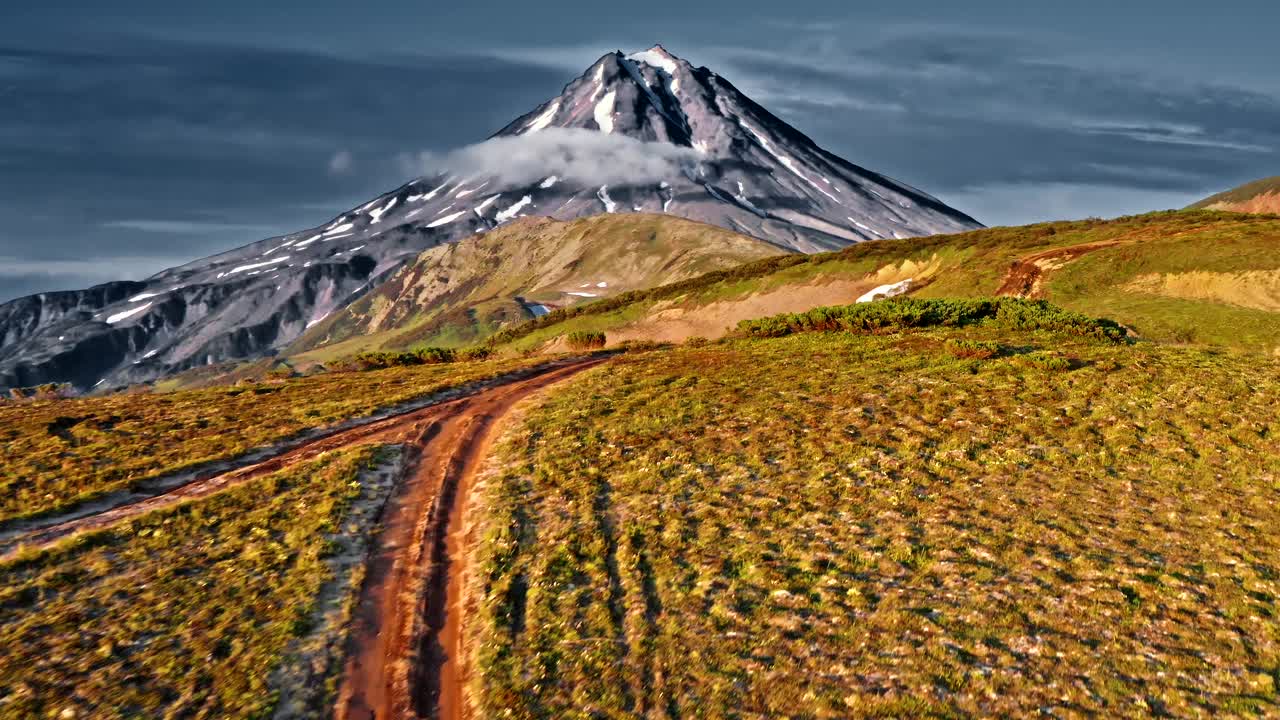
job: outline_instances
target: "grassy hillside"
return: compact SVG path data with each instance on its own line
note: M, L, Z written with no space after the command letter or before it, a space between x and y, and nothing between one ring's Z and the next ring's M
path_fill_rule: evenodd
M331 585L333 631L342 626L345 601L359 585L361 574L333 562L339 555L367 542L380 490L368 481L368 470L380 460L376 447L348 450L201 500L151 514L0 565L0 718L269 717L282 685L281 664L291 654L292 673L305 677L315 662L322 677L330 670L331 656L301 643L318 629L330 630L325 620L317 618L322 590ZM313 716L322 716L323 697L313 701ZM323 682L303 692L324 696ZM358 530L359 536L344 536L344 528ZM327 646L326 638L314 638L314 645Z
M958 235L868 242L835 253L771 258L656 289L638 291L559 311L494 336L496 345L521 351L539 348L572 331L604 331L612 343L630 339L680 340L692 336L717 337L743 319L850 302L876 287L910 280L911 296L970 298L996 295L1043 298L1074 311L1116 319L1144 338L1164 342L1214 345L1270 354L1280 349L1280 218L1208 211L1164 212L1109 221L1094 220L987 229Z
M478 717L787 717L1084 715L1262 716L1280 713L1280 538L1280 441L1280 360L1127 340L1116 325L1036 302L908 300L750 320L735 339L619 356L555 388L508 428L470 502L472 549L466 629ZM388 453L368 440L207 497L153 512L0 562L0 717L103 716L267 717L284 700L306 717L328 717L364 549L388 488ZM341 373L193 392L32 401L2 405L6 517L45 511L210 457L223 457L307 428L531 361Z
M1220 210L1240 212L1280 214L1280 175L1255 181L1212 196L1190 206L1189 209L1199 209Z
M1274 530L1280 522L1279 362L1196 349L1110 342L984 322L959 328L923 328L907 334L795 333L776 339L743 339L618 360L558 393L504 439L481 497L472 586L479 615L470 628L481 717L575 717L589 708L598 717L788 717L1269 716L1280 714L1280 543Z
M73 399L0 402L0 436L4 449L0 469L0 526L7 521L59 511L115 491L130 489L143 481L213 461L230 459L312 429L371 414L377 410L533 364L532 359L395 368L363 373L333 373L289 380L159 394L127 394Z
M325 360L367 349L402 349L424 345L456 347L476 342L505 326L518 324L548 310L569 306L597 297L673 282L783 252L772 245L715 227L669 216L645 214L607 214L566 222L542 218L523 218L465 241L425 251L416 262L365 297L316 326L286 352L297 364Z

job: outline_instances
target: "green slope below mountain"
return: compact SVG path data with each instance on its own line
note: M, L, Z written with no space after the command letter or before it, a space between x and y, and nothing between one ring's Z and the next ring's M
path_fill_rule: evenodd
M1096 220L989 229L949 236L867 242L834 253L771 258L664 287L630 293L579 307L567 308L495 335L494 345L518 351L559 347L557 338L577 330L606 332L611 345L626 340L679 341L692 336L719 337L742 320L783 312L800 312L817 306L849 304L871 291L903 291L917 297L977 297L1004 296L1042 298L1073 310L1122 322L1141 337L1158 341L1207 344L1270 353L1280 350L1280 218L1207 211L1156 213L1108 221Z
M478 341L505 326L517 324L547 312L628 291L669 283L785 252L772 245L708 225L667 216L643 214L608 214L564 222L538 217L523 218L463 242L431 249L368 295L320 323L290 347L287 353L295 362L322 361L370 349L400 349L425 345L457 347Z
M1187 209L1199 209L1222 210L1240 212L1280 214L1280 175L1258 180L1212 196L1192 205Z

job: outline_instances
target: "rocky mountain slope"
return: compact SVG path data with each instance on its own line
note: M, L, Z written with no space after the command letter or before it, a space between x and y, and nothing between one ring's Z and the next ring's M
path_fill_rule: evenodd
M1280 175L1255 181L1212 196L1192 205L1189 209L1201 209L1222 210L1239 212L1280 214Z
M151 380L204 365L274 354L393 274L427 249L455 242L523 216L538 215L563 220L609 213L658 212L712 224L769 242L779 248L809 252L837 248L868 239L917 236L979 227L971 218L910 187L836 157L752 101L711 70L695 67L657 47L638 54L607 53L556 97L509 125L480 146L440 160L440 168L317 227L262 241L160 273L142 283L113 283L83 291L44 293L0 305L0 387L67 381L81 388L110 387Z

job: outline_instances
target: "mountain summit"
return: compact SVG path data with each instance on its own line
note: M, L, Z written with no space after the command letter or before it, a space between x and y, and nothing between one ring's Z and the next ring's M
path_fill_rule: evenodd
M366 292L427 249L484 232L522 216L535 215L565 220L605 213L664 213L732 229L791 251L811 252L837 248L864 240L954 232L980 227L976 221L915 189L836 157L738 91L731 83L706 68L697 68L657 46L637 54L606 53L559 94L476 146L444 158L441 167L316 228L265 240L160 273L145 281L110 283L87 290L43 293L0 305L0 387L67 381L81 388L139 383L203 365L267 356Z
M659 46L627 56L618 51L604 56L560 94L498 132L497 138L526 135L552 128L577 128L684 147L696 153L697 167L655 183L600 189L594 197L579 198L557 212L578 215L621 208L670 213L726 227L792 249L808 252L837 248L862 240L916 236L980 228L978 222L914 188L852 164L828 152L740 92L733 84L706 68L696 68Z

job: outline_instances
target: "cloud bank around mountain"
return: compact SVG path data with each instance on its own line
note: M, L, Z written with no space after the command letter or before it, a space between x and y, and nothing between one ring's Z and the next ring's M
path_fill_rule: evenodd
M684 171L694 171L702 156L693 149L660 142L646 142L625 136L580 129L548 128L538 132L512 137L500 137L445 153L424 152L405 158L406 170L424 175L446 172L458 175L494 177L503 185L515 187L538 182L550 176L585 185L630 185L655 183Z

